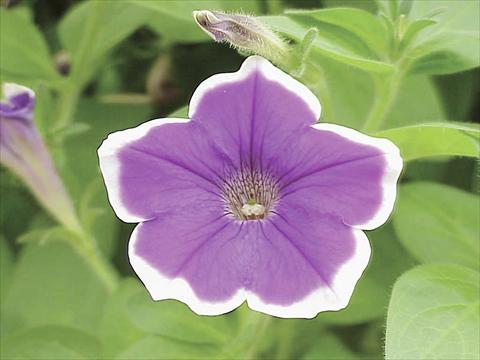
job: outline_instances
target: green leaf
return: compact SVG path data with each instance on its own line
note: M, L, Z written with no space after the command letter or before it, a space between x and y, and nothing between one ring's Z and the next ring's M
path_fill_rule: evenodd
M318 339L313 348L308 351L302 358L304 360L350 360L359 359L359 357L357 356L344 345L337 337L332 334L328 333L320 333Z
M128 311L132 322L139 328L148 333L159 335L185 342L200 344L220 344L226 341L232 337L234 332L230 324L228 316L221 316L213 317L196 315L184 304L173 300L153 301L143 288L142 291L131 297L128 303Z
M331 110L324 106L324 122L335 123L354 128L360 129L374 99L373 86L370 75L353 67L337 62L315 53L311 60L323 68L324 77L331 101ZM405 78L400 88L398 96L389 115L382 126L388 128L413 124L436 119L444 119L444 115L441 102L431 80L424 76L410 76ZM308 84L313 92L317 92L320 98L325 94L317 90L314 84ZM408 109L408 116L405 116L405 109Z
M333 25L350 33L353 41L361 41L379 58L385 54L385 29L379 18L366 11L352 8L331 8L333 9L311 10L294 10L286 11L286 14L292 19L301 23L310 23L309 19L314 20L321 35L323 28L325 24Z
M437 23L437 21L429 19L420 19L409 24L404 33L402 37L401 36L400 47L406 48L412 41L420 32L428 27Z
M477 2L468 0L440 1L430 0L432 1L414 1L409 17L414 20L428 18L433 12L437 11L435 18L439 22L424 31L415 39L413 49L407 54L414 59L411 70L415 73L438 74L445 74L459 72L480 66L480 7Z
M403 275L394 286L388 312L386 336L386 358L390 360L399 359L475 359L480 355L479 340L480 336L479 315L480 273L458 265L438 264L432 264L417 267Z
M178 118L187 118L188 116L188 105L186 105L178 109L169 115L169 117Z
M478 269L480 259L480 253L478 237L480 230L480 213L479 200L477 196L452 187L436 183L418 182L403 185L400 190L397 206L393 219L396 232L404 246L421 262L452 262Z
M68 230L61 226L54 226L49 228L43 229L34 229L23 234L17 238L17 242L20 244L36 243L40 245L44 245L50 242L55 241L69 241L72 236L73 236Z
M14 255L7 241L4 237L0 235L0 307L4 303L7 292L10 286L13 272L14 264Z
M127 349L118 355L116 359L120 360L143 359L162 359L166 360L177 359L183 359L187 360L194 359L213 359L217 358L221 359L221 357L217 357L217 350L207 345L193 344L169 340L163 337L154 335L148 335L134 343Z
M1 359L20 359L25 360L29 359L33 360L42 359L57 360L78 359L99 359L99 353L100 345L96 339L86 333L73 328L58 326L41 326L11 336L2 341L1 354Z
M314 43L314 50L320 54L342 63L356 67L365 71L379 73L391 73L396 69L392 64L386 63L374 58L370 51L363 41L359 40L355 35L348 31L335 25L325 23L321 23L311 18L307 18L297 22L285 16L268 16L259 18L274 30L298 42L302 40L309 28L316 27L319 31L319 35Z
M98 331L98 335L102 343L102 358L109 359L116 358L118 354L124 351L132 344L146 336L147 333L138 328L131 320L128 314L127 308L130 298L141 291L145 291L142 285L137 279L129 278L124 278L117 289L110 297L105 305L103 314Z
M106 291L103 285L79 256L67 244L56 242L41 246L34 243L23 248L13 274L10 287L2 309L2 321L9 332L30 327L53 324L72 327L93 333L99 320L103 305L106 299Z
M141 26L145 24L152 15L147 9L132 5L125 1L86 1L78 4L69 11L60 22L58 28L58 33L61 43L72 54L72 73L79 74L81 81L87 80L108 53Z
M405 251L399 243L390 225L386 225L374 231L368 233L368 236L371 241L372 251L371 261L364 274L360 279L355 289L349 304L346 308L340 311L323 313L319 314L316 319L321 323L326 324L348 325L365 323L385 316L390 290L398 276L408 269L414 264L414 260Z
M480 149L480 127L476 124L446 122L444 123L430 123L404 127L386 130L375 134L375 136L387 138L391 140L400 148L402 157L405 161L428 157L439 156L459 156L478 157Z
M41 80L57 80L59 77L55 69L46 43L41 33L32 22L32 21L18 12L0 7L0 22L1 26L0 37L0 70L2 80L19 81L26 79L30 81L34 79Z

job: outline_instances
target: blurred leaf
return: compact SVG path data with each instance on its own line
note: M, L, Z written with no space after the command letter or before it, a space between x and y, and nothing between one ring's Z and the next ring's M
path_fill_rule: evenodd
M20 244L36 243L40 245L44 245L50 242L55 241L68 241L73 235L67 230L61 226L55 226L45 229L34 229L23 234L17 238L17 242Z
M363 122L369 111L374 98L372 77L367 73L347 64L334 60L328 55L318 52L313 52L310 57L311 62L322 69L324 86L310 82L310 78L301 79L319 98L328 97L331 103L329 107L324 106L324 114L321 121L336 123L358 129L362 128ZM382 129L397 126L403 126L428 121L444 119L443 109L436 90L429 79L423 76L409 76L404 79L401 85L398 96L390 113L382 125ZM295 40L300 41L308 30L302 27L291 20L286 21L280 17L274 17L272 22L278 24L278 32L288 32L288 28L297 35ZM289 27L283 27L280 20L285 21L285 25ZM273 18L262 18L268 21ZM326 86L328 94L324 94ZM408 116L404 115L408 108ZM292 31L290 27L294 26Z
M372 248L372 254L370 262L365 272L359 281L355 289L349 304L345 309L335 312L320 313L315 320L322 323L347 325L365 323L385 316L389 296L391 288L398 276L411 267L414 262L411 258L400 245L390 225L386 225L376 230L368 233Z
M3 343L1 349L1 359L20 359L25 360L29 359L33 360L44 359L52 360L87 359L98 359L99 353L99 344L95 338L88 334L73 328L58 326L45 326L33 328L6 338Z
M386 336L386 359L477 359L480 352L479 344L480 332L479 314L480 274L476 271L453 264L432 264L417 267L403 275L397 282L394 287L388 312Z
M480 258L479 238L480 230L480 209L478 196L447 186L436 183L419 182L406 184L401 187L396 210L393 219L395 230L404 246L421 262L452 262L478 269Z
M13 272L14 264L14 255L7 241L4 237L0 235L0 303L2 307L8 290L10 286Z
M30 224L37 214L42 212L38 204L31 194L19 179L2 167L0 167L0 216L0 227L2 235L12 242L19 236L29 228Z
M129 278L124 280L116 292L106 304L99 333L104 345L102 354L106 358L129 359L136 359L153 358L158 359L187 358L212 358L219 352L219 347L205 342L222 340L231 332L227 326L228 318L224 316L215 318L201 317L194 314L183 304L172 301L153 302L145 289L138 280ZM220 333L226 329L225 335Z
M187 360L194 359L216 359L216 350L208 346L199 344L193 344L169 340L161 336L149 335L134 343L126 350L119 354L116 359L128 360L137 359L163 359L167 360L176 359L183 359Z
M95 35L92 43L88 44L88 63L91 65L103 57L112 49L134 32L138 28L146 23L148 19L152 16L150 12L139 6L133 6L126 1L104 1L102 12L102 20L95 31ZM94 1L86 1L77 4L67 13L58 26L58 34L62 44L73 56L73 61L75 64L76 56L82 43L82 39L86 34L88 19L96 14L93 13L98 10Z
M369 111L374 98L371 77L364 72L315 54L311 59L321 66L323 70L331 101L331 113L326 112L323 121L331 123L336 123L354 128L361 129L365 118ZM387 128L409 125L421 122L437 120L445 117L442 108L442 104L434 87L429 79L423 76L411 76L405 78L402 84L397 98L390 113L381 127ZM317 91L312 86L312 91ZM405 115L408 108L408 116Z
M47 45L41 33L31 21L14 10L10 10L0 7L0 22L1 26L0 37L0 68L2 81L6 79L19 81L23 79L31 80L35 79L50 80L48 81L57 80L59 77L53 65Z
M174 300L153 301L143 288L142 291L131 297L128 303L128 311L132 322L139 328L146 332L167 337L171 339L198 344L220 344L232 337L233 331L226 316L200 316L195 314L184 304Z
M400 47L404 48L408 46L412 42L414 38L420 34L420 32L428 27L437 23L437 21L429 19L422 19L414 21L408 25L402 37L401 36Z
M359 357L357 356L344 345L337 337L332 334L328 333L322 333L318 335L318 339L316 343L313 348L308 351L302 358L304 360L340 360L359 359Z
M435 18L439 22L421 33L413 42L414 48L408 55L414 59L411 71L415 73L438 74L446 74L458 72L480 66L480 7L478 2L468 0L438 1L433 0L429 1L414 1L410 13L410 18L414 20L428 18L437 10Z
M187 105L180 108L169 115L169 117L176 118L187 118L188 116L188 105Z
M141 330L133 323L128 315L127 308L128 303L131 297L141 291L145 291L142 285L137 279L129 278L125 278L120 284L115 293L112 294L105 305L105 309L99 326L98 335L102 343L102 358L108 359L112 359L125 350L133 343L147 335L148 334Z
M396 69L393 65L374 59L367 46L350 32L335 25L319 22L309 17L299 19L298 22L285 16L267 16L259 18L265 23L276 31L296 41L301 41L309 28L316 27L319 31L319 35L314 44L314 50L320 54L342 63L370 72L379 73L391 73Z
M480 92L480 71L476 69L453 74L434 77L437 85L447 114L446 118L462 121L474 121L478 122L478 112L472 111L478 102L477 99Z
M351 41L362 41L378 58L385 54L385 29L380 21L377 17L366 11L352 8L332 8L334 9L310 10L294 10L286 11L287 15L294 20L303 23L311 24L311 20L315 21L320 33L322 33L322 27L326 24L333 25L339 29L349 32L351 37Z
M56 242L47 244L43 246L32 244L23 248L13 275L10 288L3 306L2 321L9 332L30 327L51 324L69 326L82 330L93 332L95 329L102 311L102 306L106 299L106 291L103 285L91 271L83 261L68 245Z
M90 125L86 123L76 122L74 123L69 125L65 127L55 129L55 132L50 134L51 137L54 137L59 136L63 138L74 135L79 135L83 133L88 131L91 127Z
M476 124L444 122L446 123L429 123L386 130L375 134L375 136L387 138L391 140L400 148L403 160L412 160L420 158L436 156L461 156L478 157L480 150L480 127Z

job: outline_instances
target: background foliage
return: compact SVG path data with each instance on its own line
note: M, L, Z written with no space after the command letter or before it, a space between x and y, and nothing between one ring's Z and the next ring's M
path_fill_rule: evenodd
M479 34L480 4L474 0L443 1L431 0L339 0L163 1L129 0L59 1L21 0L0 8L0 80L17 82L35 89L37 96L35 120L65 182L86 232L97 241L100 257L113 274L108 283L97 274L90 258L79 255L73 235L54 222L18 180L1 168L0 247L1 359L102 359L213 358L386 359L476 359L480 356L479 339L479 233L480 205L478 195L479 120L480 64ZM406 166L402 176L396 208L389 223L368 234L373 251L370 264L358 284L349 306L340 312L322 313L313 320L281 320L250 311L245 306L221 317L198 317L177 301L152 302L127 263L126 246L132 226L119 222L110 209L98 167L96 149L108 133L176 112L176 116L185 115L187 101L199 82L214 73L237 70L243 56L223 45L215 44L195 25L190 12L195 9L239 11L257 16L289 41L297 63L287 69L313 90L323 103L322 121L337 123L390 139L400 147Z

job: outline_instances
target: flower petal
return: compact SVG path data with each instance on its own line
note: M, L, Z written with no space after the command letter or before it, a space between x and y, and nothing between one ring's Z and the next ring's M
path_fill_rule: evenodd
M322 213L331 213L341 217L345 224L361 229L370 230L382 225L388 218L392 210L396 194L396 184L402 168L402 161L397 147L388 140L375 138L360 133L352 129L332 124L316 124L301 135L294 144L287 146L277 154L277 158L270 164L279 175L281 186L281 197L286 199L292 197L302 201L305 208L316 209Z
M224 208L219 189L222 174L229 165L229 159L211 143L199 125L184 119L158 119L143 124L135 128L110 134L98 150L100 165L105 181L110 201L119 218L127 222L138 222L151 219L158 215L181 207L188 208L196 203L203 204L215 202L221 214Z
M309 89L259 56L251 56L245 60L239 71L234 73L214 75L201 83L194 93L190 103L189 116L192 120L201 124L206 130L207 135L232 159L237 167L243 166L247 164L255 166L265 158L271 157L283 143L288 142L294 135L299 130L315 123L319 117L321 108L317 99Z
M252 309L285 318L312 318L322 311L332 311L341 309L347 306L356 283L368 263L370 252L368 240L362 231L349 228L338 219L324 214L321 222L318 218L302 212L301 208L284 203L279 211L286 215L269 217L262 225L262 241L258 241L258 249L260 260L256 264L254 281L248 286L247 300Z
M232 221L222 216L218 217L214 210L206 209L205 211L185 212L178 212L139 224L132 235L129 245L129 260L135 271L145 285L154 300L176 299L185 303L199 315L217 315L233 310L243 302L245 297L242 287L242 257L244 246L238 237L241 231L241 223Z

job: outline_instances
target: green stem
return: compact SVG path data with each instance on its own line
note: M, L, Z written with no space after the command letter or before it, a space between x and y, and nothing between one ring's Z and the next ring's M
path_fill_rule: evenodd
M222 357L228 359L241 358L247 360L258 358L257 354L259 341L261 341L273 317L247 309L248 313L239 331L237 336L233 339L231 343L228 343Z
M57 131L66 127L69 123L73 121L74 116L78 103L81 92L81 89L73 85L71 81L68 81L62 89L61 93L58 100L57 115L55 126L52 129L53 132Z
M303 73L299 76L299 80L312 90L313 93L319 98L322 108L322 112L321 117L323 118L326 116L331 118L333 114L333 110L331 102L331 98L329 89L327 85L326 78L323 70L321 66L317 63L312 60L308 60L303 66L305 67Z
M293 327L290 321L286 319L283 319L278 326L278 334L277 349L275 359L289 359L290 357L292 335L292 331Z
M118 277L114 269L110 263L104 259L98 247L95 239L82 231L81 233L76 233L77 237L70 243L74 249L84 260L89 267L94 271L109 293L112 293L116 288L118 284Z
M95 37L98 32L98 27L101 23L104 10L107 2L102 0L91 0L90 13L81 40L76 50L72 56L73 60L73 64L71 72L59 92L58 104L55 124L52 130L55 131L63 128L73 121L80 97L85 86L92 74L92 69L91 52L94 51L95 43ZM63 224L75 235L69 243L95 273L110 293L117 287L118 280L117 276L112 266L102 255L99 249L95 238L87 233L83 228L80 221L76 218L74 224ZM57 139L60 143L63 139Z
M380 129L384 120L390 111L397 97L403 76L403 73L399 71L387 77L379 75L374 77L374 82L375 88L373 104L365 121L362 130L368 133L374 132Z
M268 14L271 15L277 15L283 13L283 6L280 0L267 0Z
M106 1L96 0L91 0L92 5L90 12L80 44L72 56L73 61L71 73L61 89L58 104L57 116L54 131L63 128L73 121L74 115L81 93L91 74L93 64L89 61L90 53L94 51L95 43L95 37L98 32L98 25L100 24Z
M251 336L253 335L253 339L251 339L250 346L247 351L245 359L249 360L250 359L258 359L257 353L258 351L258 345L259 343L265 335L265 333L270 324L272 320L272 317L267 315L262 315L261 318L257 318L254 329Z

